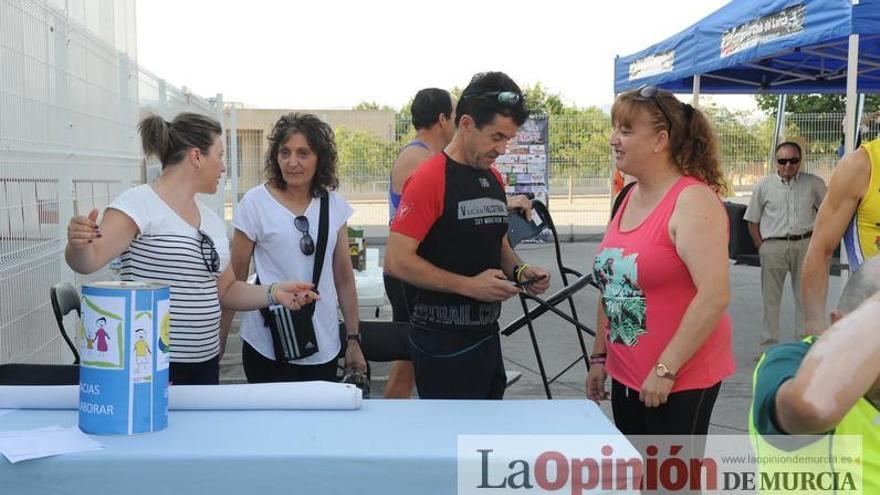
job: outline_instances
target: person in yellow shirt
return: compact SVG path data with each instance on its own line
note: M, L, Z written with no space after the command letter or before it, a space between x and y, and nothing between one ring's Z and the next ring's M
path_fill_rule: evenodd
M861 146L841 159L830 179L827 194L818 211L813 232L802 267L801 291L805 316L805 329L807 334L815 334L826 327L825 310L830 262L833 254L840 242L844 241L850 270L855 273L866 260L880 253L880 139L876 139Z

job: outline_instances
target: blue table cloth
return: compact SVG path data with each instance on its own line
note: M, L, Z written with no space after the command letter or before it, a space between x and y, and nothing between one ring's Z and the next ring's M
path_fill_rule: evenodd
M452 494L457 492L457 438L464 435L621 435L596 405L586 400L526 401L471 401L365 400L361 409L352 411L171 411L167 430L138 436L93 436L106 447L99 451L32 460L11 464L0 456L0 494L44 493L85 495L186 493L195 495L284 493L289 494L358 493ZM58 425L64 427L78 424L76 410L17 410L0 416L0 432Z

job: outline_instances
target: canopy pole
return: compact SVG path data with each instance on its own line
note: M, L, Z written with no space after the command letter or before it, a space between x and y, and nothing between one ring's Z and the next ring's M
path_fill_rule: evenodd
M855 138L859 123L856 115L858 102L857 99L857 88L859 45L859 34L852 34L849 36L848 51L846 107L844 132L845 138L845 153L849 153L854 150ZM841 284L846 284L849 274L847 251L843 241L841 239L840 254L840 264L845 268L840 271ZM859 2L856 0L854 4Z
M769 170L765 170L768 174L773 168L776 158L775 154L776 146L786 138L785 131L785 114L787 102L787 93L779 95L773 138L771 142L771 148L769 151Z
M231 180L231 192L232 196L231 200L234 212L236 210L239 200L239 175L240 173L238 159L238 134L237 111L235 103L231 103L227 108L228 116L227 136L229 137L229 154L227 160L229 167L228 175Z
M856 113L856 121L861 123L862 119L864 116L864 109L866 96L865 93L859 93L857 106Z
M691 103L693 107L698 108L699 106L699 101L701 85L701 78L699 74L693 76L693 88L692 103Z
M859 34L853 34L849 36L848 57L846 92L846 107L845 120L846 124L844 128L845 136L845 153L853 152L855 145L855 133L858 128L856 112L857 108L857 88L859 49Z

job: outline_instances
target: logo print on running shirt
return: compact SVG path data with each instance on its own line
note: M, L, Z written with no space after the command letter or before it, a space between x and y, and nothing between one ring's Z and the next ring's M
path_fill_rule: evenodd
M489 182L486 178L480 176L479 181L481 185L484 189L488 189L490 187L490 183Z
M412 208L412 203L401 203L398 208L397 213L396 219L401 220L411 212Z

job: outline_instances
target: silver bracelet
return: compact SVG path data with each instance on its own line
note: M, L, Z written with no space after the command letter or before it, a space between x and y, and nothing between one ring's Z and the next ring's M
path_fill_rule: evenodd
M274 288L276 284L277 283L272 283L271 285L270 283L267 293L267 300L270 307L279 304L276 300L273 295Z

